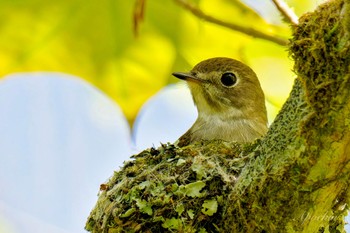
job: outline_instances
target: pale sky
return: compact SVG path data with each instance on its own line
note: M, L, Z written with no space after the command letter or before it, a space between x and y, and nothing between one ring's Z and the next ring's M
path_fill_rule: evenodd
M186 86L173 85L164 89L146 103L135 123L133 144L129 126L118 105L98 90L79 78L59 73L22 73L8 76L0 81L0 186L4 187L0 193L0 233L51 232L84 232L83 227L90 211L96 202L100 184L106 181L132 154L153 146L159 147L160 142L173 142L188 129L196 117L196 111Z

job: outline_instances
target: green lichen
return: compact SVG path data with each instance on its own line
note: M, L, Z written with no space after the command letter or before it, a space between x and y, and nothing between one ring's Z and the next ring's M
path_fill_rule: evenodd
M228 196L232 189L239 173L250 157L242 153L243 146L236 143L230 143L219 141L205 142L180 148L169 144L156 149L152 148L134 156L134 160L126 162L123 168L115 174L104 187L108 187L101 191L97 205L91 213L86 226L87 230L93 232L110 232L112 228L114 232L165 232L169 231L186 232L196 232L199 228L203 232L218 232L217 227L223 224L223 215L227 204Z

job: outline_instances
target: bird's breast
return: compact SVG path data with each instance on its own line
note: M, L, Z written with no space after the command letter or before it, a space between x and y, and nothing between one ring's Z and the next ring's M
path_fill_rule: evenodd
M213 116L214 117L199 117L191 129L191 141L208 140L219 139L227 141L248 142L252 141L262 136L266 133L267 126L253 120L249 119L229 119L225 120L221 118Z

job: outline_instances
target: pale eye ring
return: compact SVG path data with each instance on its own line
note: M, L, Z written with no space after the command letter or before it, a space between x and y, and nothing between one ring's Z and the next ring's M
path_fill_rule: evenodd
M235 74L231 72L225 72L227 73L223 73L220 80L223 86L227 87L231 87L235 85L237 82L237 78Z

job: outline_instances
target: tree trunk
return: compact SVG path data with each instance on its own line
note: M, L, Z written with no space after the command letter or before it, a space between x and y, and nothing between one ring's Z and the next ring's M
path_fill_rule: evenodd
M295 26L289 49L295 63L294 70L298 76L290 96L264 138L248 145L242 145L218 141L204 142L181 148L169 144L157 149L149 149L137 155L112 177L108 183L102 186L99 199L88 220L86 229L92 232L308 232L344 232L344 217L347 213L349 200L350 142L350 0L333 0L322 5L314 12L301 17L299 25Z

